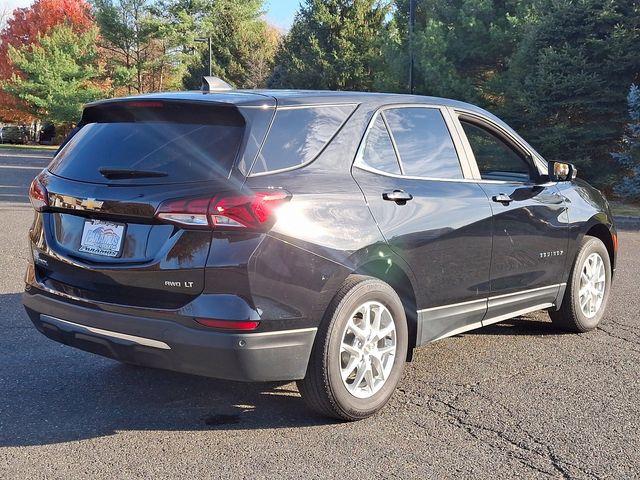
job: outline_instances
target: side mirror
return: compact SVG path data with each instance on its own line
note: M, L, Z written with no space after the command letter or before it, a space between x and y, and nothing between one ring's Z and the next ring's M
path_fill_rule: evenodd
M563 162L553 161L549 161L548 164L548 172L549 180L554 182L558 182L571 181L576 179L577 173L577 168L572 164Z

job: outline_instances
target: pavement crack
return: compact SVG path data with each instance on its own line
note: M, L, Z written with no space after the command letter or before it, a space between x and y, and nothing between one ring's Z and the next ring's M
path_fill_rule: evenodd
M439 388L435 388L435 393L423 403L411 397L411 393L404 390L400 390L407 395L410 403L424 407L437 416L442 417L451 425L464 431L473 438L494 449L505 443L512 448L506 452L525 467L551 477L559 475L563 478L572 478L570 467L591 478L597 478L597 476L581 467L560 457L551 446L537 438L524 428L520 421L515 425L517 429L526 439L517 438L517 432L510 431L506 428L497 428L472 421L470 412L456 404L461 397L469 394L478 396L502 409L509 418L516 418L512 410L500 402L480 392L477 387L492 379L484 379L473 384L461 384L453 385L461 389L457 392ZM547 463L548 469L536 464L536 458ZM414 420L413 424L426 430L426 425ZM449 394L450 398L438 398L438 394ZM522 371L506 377L520 375ZM503 419L502 426L507 427Z
M618 335L611 331L606 329L600 326L596 329L602 332L611 337L636 346L640 346L640 341L635 341L631 339ZM627 346L626 349L633 352L640 354L640 350L638 349Z
M640 339L640 333L638 332L638 328L631 325L628 325L612 319L607 319L605 325L608 324L612 324L617 326L623 329L625 333L628 333L639 339Z

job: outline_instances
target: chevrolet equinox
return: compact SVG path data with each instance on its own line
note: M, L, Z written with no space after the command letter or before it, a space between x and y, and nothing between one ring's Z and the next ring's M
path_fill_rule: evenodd
M558 327L579 333L594 329L604 317L619 245L609 205L599 192L578 178L572 163L547 161L505 123L477 106L447 99L404 95L326 91L236 90L213 88L200 92L163 93L101 101L85 106L79 126L29 188L35 218L29 234L31 255L23 303L36 329L53 340L127 363L240 381L296 381L306 403L320 413L344 420L365 419L388 402L415 347L536 310L546 310Z

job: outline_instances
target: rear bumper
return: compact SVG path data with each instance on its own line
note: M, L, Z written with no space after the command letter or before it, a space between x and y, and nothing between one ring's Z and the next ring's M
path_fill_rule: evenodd
M309 328L272 332L239 334L212 332L191 328L172 321L139 317L89 308L41 294L28 292L23 295L23 304L36 328L47 337L64 344L121 361L146 366L223 379L243 381L266 381L295 380L304 378L317 328Z

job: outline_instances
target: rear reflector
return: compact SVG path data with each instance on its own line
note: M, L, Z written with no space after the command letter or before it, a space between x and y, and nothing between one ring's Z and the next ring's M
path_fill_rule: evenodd
M291 196L284 190L271 190L257 192L250 195L217 195L212 198L192 198L172 200L162 203L156 212L156 218L166 222L194 228L206 228L226 230L244 229L262 231L266 230L276 222L275 210L280 206L290 200Z
M47 189L43 186L38 177L36 177L32 182L29 189L29 198L31 203L33 207L36 211L42 211L45 207L49 206Z
M205 319L195 318L196 322L204 326L213 328L233 330L255 330L259 326L260 322L256 321L231 321L225 320Z

